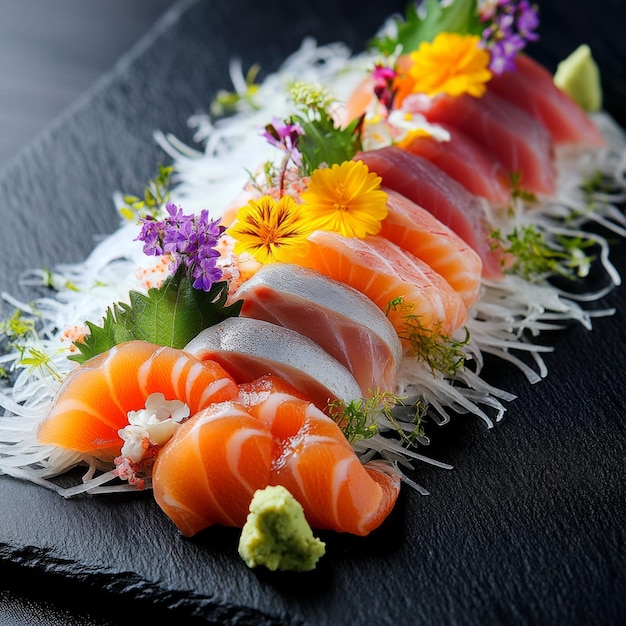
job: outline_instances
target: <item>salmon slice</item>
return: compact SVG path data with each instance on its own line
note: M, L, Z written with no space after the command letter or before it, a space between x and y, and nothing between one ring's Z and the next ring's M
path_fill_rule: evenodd
M478 253L483 263L483 276L492 279L502 278L502 271L500 261L501 254L491 248L490 241L490 224L486 213L485 202L467 191L464 187L427 160L396 147L390 147L357 154L356 158L363 161L371 171L376 172L383 180L383 185L405 196L431 213L441 222L450 228Z
M349 401L361 397L361 390L353 375L338 361L310 339L293 330L266 321L243 317L232 317L203 331L184 348L199 359L218 362L239 383L249 382L271 372L283 378L316 404L323 411L331 401L338 399Z
M509 174L517 173L521 175L521 187L531 192L552 195L555 189L556 177L553 144L550 134L541 122L510 102L488 89L484 96L477 98L467 95L453 97L443 94L433 99L419 99L415 103L416 112L420 112L432 123L449 125L465 133L485 148L498 161L502 164Z
M519 107L542 123L547 129L555 144L569 144L593 147L601 147L606 144L603 135L590 117L570 96L555 85L552 74L545 68L528 56L521 54L516 57L515 70L493 76L488 85L489 90Z
M263 266L254 276L244 283L234 295L234 300L244 299L240 316L259 319L291 329L313 340L351 372L359 384L363 396L369 396L378 390L393 391L395 387L397 368L402 356L402 347L394 328L382 311L368 298L352 287L331 279L316 271L289 264L276 263Z
M435 271L440 274L461 297L467 309L476 302L480 293L482 269L482 262L478 254L455 233L436 218L429 212L400 194L390 189L385 189L388 195L388 216L383 220L380 235L409 252L426 263Z
M369 236L364 239L348 238L329 231L316 231L309 237L310 245L309 254L300 263L325 275L351 286L367 296L382 310L386 312L397 333L405 343L407 332L407 314L418 316L420 324L426 329L438 329L445 334L451 334L466 321L467 311L461 298L442 277L421 261L381 236ZM403 307L390 308L390 304L398 298L402 299Z
M110 350L87 361L68 375L56 395L51 408L38 430L38 442L81 452L98 452L98 456L118 456L123 442L117 431L128 425L128 412L144 409L148 395L158 392L162 393L166 400L179 400L189 405L191 415L211 404L236 397L238 389L233 379L216 362L202 361L183 351L142 341L132 341L116 345Z
M425 158L462 185L472 194L478 196L486 198L497 207L505 207L509 205L511 198L509 174L501 162L497 160L479 143L464 132L447 124L440 125L449 132L451 137L449 141L439 141L429 136L418 136L401 146L411 153Z
M248 393L247 410L261 421L270 431L276 443L271 468L270 484L285 486L303 507L308 522L313 528L326 529L363 536L368 534L380 525L392 510L398 496L401 484L399 473L393 466L381 461L374 461L363 465L335 422L320 411L311 402L280 392L266 394Z
M194 415L180 427L158 455L152 472L154 497L159 506L185 536L192 536L201 530L214 524L242 527L246 520L250 502L255 491L266 487L269 483L274 442L268 429L236 402L221 402L213 405Z

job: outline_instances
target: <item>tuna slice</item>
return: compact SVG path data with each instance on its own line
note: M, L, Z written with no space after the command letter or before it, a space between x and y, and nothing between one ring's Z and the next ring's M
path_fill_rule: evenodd
M402 355L402 346L393 326L381 310L368 298L350 286L331 279L313 270L289 264L276 263L264 266L235 293L234 298L244 300L241 316L263 320L286 327L312 339L347 368L352 373L359 384L363 395L368 396L377 390L393 391L395 387L396 371Z
M428 331L435 330L449 335L464 324L467 318L467 311L459 294L454 291L444 278L425 263L383 237L369 236L363 239L344 237L336 233L327 231L316 231L309 237L310 245L308 254L301 259L300 263L329 277L349 285L364 294L386 313L401 339L408 340L413 328L407 325L407 315L416 316L421 326ZM411 350L411 340L403 342Z
M604 137L593 121L571 97L556 86L549 71L526 55L518 55L516 61L516 70L494 76L489 83L489 90L520 108L540 121L548 130L555 144L566 144L596 147L602 147L605 143Z
M340 363L310 339L293 330L264 321L242 317L233 317L200 332L184 349L199 359L216 361L240 384L252 381L269 373L278 375L324 410L330 401L338 400L349 401L361 397L361 390L353 375Z
M509 175L505 167L497 160L479 143L457 128L442 123L442 125L451 135L450 141L439 141L429 136L420 136L416 137L403 147L410 152L425 158L462 185L471 193L477 196L484 197L498 207L505 207L510 203L511 193Z
M415 109L421 113L432 123L447 124L464 132L480 144L498 160L510 174L517 174L521 176L520 183L521 187L531 192L552 195L555 189L556 173L553 145L550 134L541 122L510 102L488 90L484 97L478 98L467 95L453 97L443 94L431 100L424 98L415 101Z
M384 186L398 192L427 210L464 240L468 245L478 253L483 263L483 276L492 279L502 278L500 254L492 249L490 242L490 228L486 212L485 202L467 191L464 187L426 159L395 147L381 149L359 153L355 158L362 160L373 171L382 177Z
M389 189L384 189L388 194L388 215L382 223L381 235L428 264L433 270L440 274L463 299L465 306L469 308L479 297L481 282L482 262L479 256L465 241L426 210L399 193Z

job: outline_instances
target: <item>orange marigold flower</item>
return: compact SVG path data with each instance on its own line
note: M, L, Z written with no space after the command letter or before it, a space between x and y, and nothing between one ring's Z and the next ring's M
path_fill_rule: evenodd
M403 69L393 86L397 90L396 105L399 106L404 98L411 93L423 93L430 97L444 93L454 97L460 96L466 93L479 98L486 92L486 83L491 79L492 75L488 68L490 61L489 52L480 46L480 36L443 32L436 36L432 43L422 42L417 50L404 57L399 65Z
M369 172L368 168L362 161L345 161L340 164L335 164L330 168L321 168L313 171L307 190L301 194L307 218L311 220L314 229L335 231L346 237L357 237L362 238L369 234L377 234L380 230L382 221L387 215L387 194L380 189L381 179L377 174Z
M305 254L309 244L307 238L312 232L309 219L305 219L301 208L291 196L285 195L277 201L268 194L257 200L251 199L248 204L238 210L234 224L225 232L235 240L234 249L235 254L247 253L259 262L264 264L274 262L290 262L295 257Z

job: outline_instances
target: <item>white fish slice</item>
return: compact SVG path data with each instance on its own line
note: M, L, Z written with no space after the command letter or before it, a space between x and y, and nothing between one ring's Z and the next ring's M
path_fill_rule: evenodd
M264 321L243 317L232 317L203 331L187 344L185 350L203 360L214 360L224 367L238 383L249 382L269 373L281 376L323 410L329 402L338 399L347 402L361 397L361 390L353 375L338 361L310 339L290 329Z
M350 286L329 278L316 271L290 264L277 263L264 266L239 288L233 298L244 300L241 316L263 320L292 329L313 340L348 369L359 383L363 396L370 396L378 390L391 391L395 389L397 369L402 357L402 346L394 327L379 307L363 294Z

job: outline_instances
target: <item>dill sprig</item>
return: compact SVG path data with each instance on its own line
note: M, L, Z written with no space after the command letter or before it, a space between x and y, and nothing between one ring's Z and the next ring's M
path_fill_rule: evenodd
M594 257L586 255L584 250L595 243L590 239L585 239L579 236L567 236L559 234L550 239L535 225L525 225L515 228L505 236L498 228L492 232L493 247L503 246L503 272L517 275L530 282L538 282L550 277L559 276L572 280L586 276Z
M123 196L124 205L118 209L121 215L125 218L131 220L135 220L141 218L145 218L156 213L169 201L171 193L170 189L173 166L164 166L159 163L157 175L147 183L142 197L131 195L127 195Z
M47 354L42 350L32 347L29 347L20 349L21 357L18 362L20 365L25 366L31 371L38 370L43 373L47 373L55 379L60 382L64 379L62 375L54 364L51 355Z
M396 432L400 437L404 445L413 445L423 434L422 419L425 414L424 408L420 404L410 405L414 408L412 417L408 421L397 418L394 414L394 410L398 407L406 407L402 398L390 392L379 391L366 398L355 399L347 402L336 400L328 405L329 415L335 420L342 430L348 441L352 444L372 437L379 433L379 424L382 423Z
M6 339L7 343L10 348L17 348L28 340L36 338L36 332L35 319L31 318L25 318L21 309L15 309L11 316L0 323L0 338Z
M398 334L401 339L409 343L413 356L427 364L433 373L438 372L453 378L458 371L465 363L466 355L463 349L469 341L469 331L466 327L464 340L455 340L441 332L441 323L437 323L432 327L427 327L422 324L420 316L412 312L413 306L404 302L404 298L401 296L390 301L385 310L386 315L393 310L404 314L404 322L401 330Z

